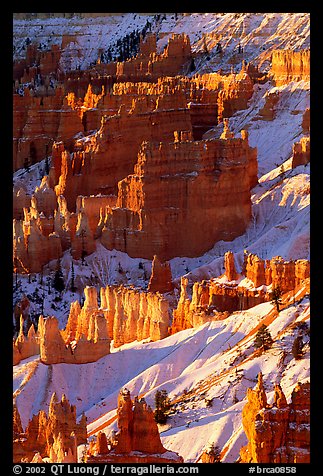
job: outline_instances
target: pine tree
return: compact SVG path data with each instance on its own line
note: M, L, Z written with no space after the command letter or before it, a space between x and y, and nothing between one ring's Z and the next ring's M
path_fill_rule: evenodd
M275 286L277 287L274 287L272 292L271 295L271 302L274 303L275 303L277 311L279 312L280 308L280 304L282 303L282 298L281 300L282 293L281 289L279 286Z
M50 157L46 156L45 161L45 175L49 175L50 167L49 162L49 158Z
M273 340L265 324L262 324L260 328L258 330L255 339L254 344L255 348L259 348L263 350L263 351L267 350L272 346L273 342Z
M292 350L293 358L294 356L295 360L299 360L302 358L303 354L302 348L303 348L304 343L302 337L303 336L297 336L294 341L293 343Z
M221 453L220 449L217 445L213 444L212 446L212 443L208 449L207 449L206 453L209 455L210 459L210 463L220 463L220 457Z
M53 286L58 292L62 292L65 288L65 284L63 275L61 267L60 258L57 262L57 266L53 281Z
M74 292L76 291L75 282L75 276L73 260L72 259L71 272L71 288L70 286L71 292L75 293Z
M24 168L26 172L29 172L30 170L30 166L29 164L30 162L28 157L27 156L24 160Z
M166 423L167 419L167 411L169 410L170 406L170 400L169 398L166 390L160 390L162 391L157 390L155 396L155 406L154 417L156 422L162 424Z
M194 58L191 59L190 68L190 72L191 72L195 71L196 67L195 65Z

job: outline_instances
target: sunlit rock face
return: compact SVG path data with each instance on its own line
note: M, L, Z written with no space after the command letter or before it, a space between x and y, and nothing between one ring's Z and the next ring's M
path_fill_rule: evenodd
M14 405L13 420L13 462L44 462L43 458L47 458L47 461L54 463L77 463L77 445L87 442L87 437L86 418L84 413L78 424L76 420L76 406L70 404L65 394L62 395L61 400L58 399L56 393L53 393L49 405L48 414L43 410L34 415L27 425L24 432L22 427L18 408Z
M251 217L250 183L250 170L253 166L250 156L247 139L232 138L201 141L186 140L164 143L145 142L142 145L133 174L119 182L119 186L117 203L107 218L107 225L102 231L101 243L109 249L118 249L127 253L133 257L144 257L151 260L156 253L163 261L178 256L197 256L210 249L215 242L221 239L231 239L243 233ZM203 238L199 232L203 228Z
M84 289L85 299L82 309L77 301L72 303L67 324L65 330L59 330L58 321L54 316L50 317L40 317L39 322L40 359L44 364L67 363L72 363L77 364L93 362L110 353L110 340L108 334L107 322L103 312L98 309L97 292L94 287L87 287Z
M271 73L276 86L287 84L292 81L299 81L303 80L308 81L310 80L310 50L293 51L291 50L274 50L272 56L272 60Z
M310 383L296 384L291 396L291 403L287 403L286 398L279 384L275 384L274 403L269 406L263 384L261 372L258 377L258 384L254 390L249 388L247 394L247 402L242 411L242 424L248 439L248 445L240 450L241 462L256 463L310 463Z
M236 310L248 309L258 304L272 300L272 290L279 287L281 294L290 293L295 296L302 286L309 292L310 262L307 260L285 261L280 255L269 260L263 260L253 253L245 253L243 268L240 274L236 271L233 252L227 252L224 257L224 274L209 280L197 281L192 284L186 276L181 278L180 296L176 306L173 310L173 318L170 333L175 333L184 329L192 328L213 320L223 319ZM241 282L246 278L248 285Z
M87 462L91 463L95 462L142 463L154 462L165 463L169 462L176 463L183 462L183 458L176 453L169 451L162 445L157 424L154 419L153 411L147 404L144 398L135 397L132 401L129 390L125 388L119 392L117 413L118 423L118 430L113 439L108 442L105 433L99 433L95 443L89 448L87 456Z

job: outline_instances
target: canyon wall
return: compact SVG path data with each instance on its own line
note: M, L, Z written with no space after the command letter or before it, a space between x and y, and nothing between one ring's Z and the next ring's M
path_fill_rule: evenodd
M116 249L127 253L133 257L143 257L151 260L156 253L163 261L178 256L198 256L210 249L220 239L230 240L244 232L251 217L250 182L253 175L254 155L248 144L248 138L245 134L242 139L220 139L201 141L192 141L183 134L175 137L175 142L144 142L138 154L138 160L133 173L118 183L118 197L116 207L111 209L102 232L101 243L109 249ZM202 242L199 230L204 229Z
M257 386L254 390L249 388L247 392L247 402L242 411L242 424L248 440L248 445L240 450L241 462L246 463L310 463L310 383L297 383L291 395L291 401L289 405L279 383L274 385L274 401L273 405L268 404L261 373L259 373Z
M288 83L292 81L299 81L303 80L308 81L310 80L310 49L306 50L295 51L291 50L274 50L272 54L272 64L270 72L272 76L275 86L280 86Z
M157 424L154 419L153 411L146 403L144 399L136 397L132 402L129 390L125 388L120 391L118 398L118 406L117 410L118 424L118 431L113 438L107 439L105 433L99 433L94 444L91 444L87 454L86 463L93 463L106 462L113 463L179 463L183 462L183 458L176 453L169 451L163 447L160 438Z
M13 167L14 171L28 165L34 164L51 155L51 149L54 141L64 141L66 147L70 147L73 143L73 136L78 133L85 131L82 122L76 110L73 110L68 104L64 94L64 86L58 86L53 90L54 94L46 96L32 96L29 88L24 88L24 95L14 94L13 99Z
M59 155L53 155L53 168L60 171L58 180L55 184L55 191L57 195L62 195L66 198L69 211L75 211L75 202L78 195L117 194L117 183L131 173L136 162L137 154L140 144L144 140L172 141L174 136L174 130L191 130L190 115L188 109L170 109L164 108L162 96L152 108L147 109L145 104L146 100L135 102L133 108L127 113L122 106L118 114L102 118L101 126L95 135L86 140L79 140L75 142L74 152L72 156L65 150Z
M76 407L70 404L64 393L60 401L58 399L56 393L53 393L48 410L48 415L42 410L31 418L24 432L21 423L18 408L14 405L13 420L13 462L17 463L22 462L43 462L43 458L47 458L52 463L77 463L77 445L87 442L87 435L86 418L83 413L79 423L76 422Z

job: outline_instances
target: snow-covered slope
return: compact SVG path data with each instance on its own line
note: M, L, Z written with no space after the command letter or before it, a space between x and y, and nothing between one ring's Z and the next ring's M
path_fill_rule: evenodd
M295 383L309 381L309 352L308 337L304 338L306 352L301 360L294 360L291 351L293 341L298 332L296 324L302 322L309 324L309 300L305 296L300 302L296 296L296 304L291 303L277 315L271 303L262 304L246 311L233 313L228 319L209 323L197 328L183 331L157 342L134 342L113 350L111 354L94 363L79 365L57 364L48 366L41 363L37 357L30 358L14 367L14 393L24 426L32 414L48 407L52 393L56 391L59 397L64 392L70 401L76 405L78 417L84 411L88 420L88 431L91 436L101 429L107 433L116 428L116 409L118 392L123 387L127 387L133 396L137 395L144 396L148 404L154 407L154 395L157 390L166 389L173 402L173 412L166 424L160 427L162 441L165 447L181 454L186 462L196 462L204 449L210 443L214 443L222 449L226 447L224 462L233 462L238 458L240 448L247 442L241 424L241 411L244 404L247 388L255 386L258 372L262 371L269 402L273 396L273 383L280 381L288 401ZM266 323L275 342L272 348L260 356L254 350L255 327L261 322Z

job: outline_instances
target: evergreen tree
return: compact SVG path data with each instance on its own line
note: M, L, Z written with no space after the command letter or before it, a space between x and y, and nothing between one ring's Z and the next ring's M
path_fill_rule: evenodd
M294 341L293 343L292 350L293 358L294 356L295 360L299 360L302 358L303 354L302 348L303 348L304 343L302 337L303 336L297 336Z
M46 156L45 161L45 175L49 175L50 167L49 162L49 158L50 157Z
M211 444L209 448L208 448L206 452L210 457L210 463L220 463L220 456L221 452L220 449L217 445L213 444L213 445Z
M71 272L71 286L70 288L72 293L73 291L73 294L76 290L75 283L75 279L74 264L72 259Z
M81 232L82 249L81 252L81 260L83 266L85 262L85 256L87 256L87 253L85 247L85 231L84 228Z
M282 298L281 300L282 293L281 289L279 286L275 286L277 287L274 287L272 292L271 295L271 302L274 303L275 303L277 311L279 312L280 308L280 304L282 303Z
M191 72L195 71L196 67L195 65L194 58L191 59L190 68L190 72Z
M166 423L167 419L167 412L169 411L170 407L170 400L169 398L166 390L160 390L162 391L157 390L155 396L155 406L154 417L156 422L162 424Z
M260 328L258 330L255 339L254 344L255 348L259 348L263 350L263 351L267 350L272 346L273 342L273 340L265 324L262 324Z
M65 284L63 275L61 267L60 258L57 262L57 266L53 281L53 286L58 292L62 292L65 288Z
M26 172L29 172L30 170L29 159L27 156L24 160L24 168Z

